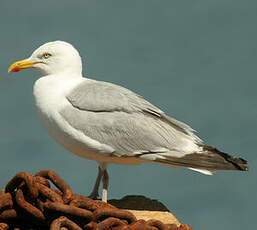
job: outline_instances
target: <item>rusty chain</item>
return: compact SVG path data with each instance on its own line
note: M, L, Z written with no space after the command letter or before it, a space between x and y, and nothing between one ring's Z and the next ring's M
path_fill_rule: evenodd
M157 220L137 220L135 216L130 212L119 209L109 204L97 200L93 200L83 195L74 194L70 187L58 174L51 170L44 170L33 175L27 172L21 172L15 175L7 184L4 191L0 191L0 230L39 230L43 229L58 230L192 230L189 226L181 224L180 226L172 225L167 225Z

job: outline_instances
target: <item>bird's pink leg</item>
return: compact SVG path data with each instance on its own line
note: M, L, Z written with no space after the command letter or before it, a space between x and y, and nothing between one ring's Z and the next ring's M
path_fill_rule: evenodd
M98 173L95 183L94 187L90 195L88 196L93 199L97 199L99 196L99 191L98 193L99 189L100 183L102 179L103 175L103 172L100 166L98 166Z

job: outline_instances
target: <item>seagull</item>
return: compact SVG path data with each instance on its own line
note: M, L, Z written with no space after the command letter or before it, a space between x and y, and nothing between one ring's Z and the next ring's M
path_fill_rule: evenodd
M236 158L203 143L190 126L171 117L139 95L122 86L102 81L97 81L82 76L82 62L79 52L69 43L62 41L52 41L44 44L35 50L29 58L14 63L9 67L8 72L17 72L24 69L33 68L39 69L42 74L35 82L33 89L36 107L41 120L51 137L71 152L81 157L98 162L98 174L90 197L97 198L100 184L102 183L102 201L107 202L109 178L106 166L111 163L122 164L137 164L150 162L164 165L185 167L207 175L212 175L215 170L237 170L248 171L247 161L241 158Z

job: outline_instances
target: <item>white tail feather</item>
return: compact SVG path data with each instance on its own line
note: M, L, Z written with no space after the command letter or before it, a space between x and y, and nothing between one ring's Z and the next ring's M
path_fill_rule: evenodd
M190 170L196 171L206 175L213 175L213 172L210 171L205 169L198 169L189 167Z

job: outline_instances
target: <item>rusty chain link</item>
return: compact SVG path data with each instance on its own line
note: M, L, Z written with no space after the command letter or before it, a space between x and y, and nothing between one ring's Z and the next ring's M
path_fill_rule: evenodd
M157 220L138 220L131 212L119 209L109 204L80 195L74 193L68 184L52 170L43 170L33 175L27 172L21 172L15 175L7 184L4 191L0 191L0 230L41 230L45 229L56 230L192 230L189 226L181 224L180 226L164 224Z
M12 192L16 190L18 188L25 184L27 185L28 192L29 191L32 198L36 198L38 195L38 191L36 185L35 187L35 182L34 177L29 173L25 172L21 172L17 174L16 175L16 176L11 179L8 183L5 188L5 192Z
M61 230L62 228L76 230L82 230L82 228L77 225L77 224L70 220L66 217L64 216L62 216L56 219L51 223L50 230L59 230L59 229Z
M68 184L60 177L59 177L57 173L56 173L52 170L42 170L36 174L36 176L40 176L44 178L48 179L62 192L63 196L63 202L65 203L69 203L69 202L72 198L73 194L72 190Z

